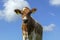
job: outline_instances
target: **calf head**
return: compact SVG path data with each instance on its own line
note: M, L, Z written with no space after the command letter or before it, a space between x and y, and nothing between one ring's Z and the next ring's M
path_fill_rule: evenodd
M30 17L31 13L32 13L36 11L36 8L33 8L31 11L28 7L24 7L26 8L23 8L23 10L16 9L14 10L16 13L17 14L21 14L22 15L22 19L24 23L27 23L29 20L31 16Z

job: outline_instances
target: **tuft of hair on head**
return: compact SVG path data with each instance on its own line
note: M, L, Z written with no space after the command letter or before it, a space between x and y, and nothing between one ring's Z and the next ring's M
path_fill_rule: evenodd
M30 9L28 7L24 7L23 10L24 11L26 9Z

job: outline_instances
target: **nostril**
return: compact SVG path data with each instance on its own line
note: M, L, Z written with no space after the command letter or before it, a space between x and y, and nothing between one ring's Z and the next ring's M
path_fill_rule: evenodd
M28 20L23 20L25 24L26 22L27 24Z

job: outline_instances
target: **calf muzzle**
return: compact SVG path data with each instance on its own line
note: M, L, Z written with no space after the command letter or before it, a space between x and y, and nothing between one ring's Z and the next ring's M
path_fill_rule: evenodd
M23 20L24 23L27 23L28 21L28 19Z

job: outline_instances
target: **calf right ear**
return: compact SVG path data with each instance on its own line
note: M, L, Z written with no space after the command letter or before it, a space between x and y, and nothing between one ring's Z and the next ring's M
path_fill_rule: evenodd
M33 13L38 9L34 8L30 11Z
M17 9L16 9L13 11L17 13L15 14L21 14L21 10Z

